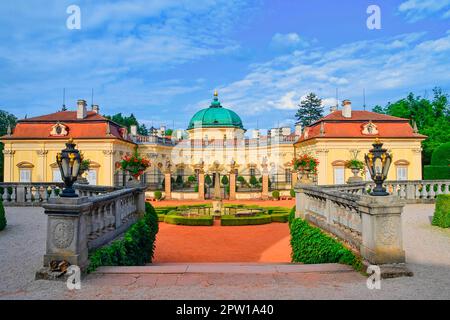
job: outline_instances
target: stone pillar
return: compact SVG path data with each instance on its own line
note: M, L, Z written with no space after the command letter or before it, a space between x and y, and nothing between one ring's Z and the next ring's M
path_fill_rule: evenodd
M170 200L171 198L171 175L170 171L166 171L164 175L165 176L164 180L165 178L165 199Z
M143 216L145 213L145 188L140 188L136 189L138 190L136 194L135 193L136 205L136 210L139 217Z
M229 182L230 190L229 199L232 200L236 200L236 175L235 170L231 170L229 176Z
M14 164L13 166L14 160L14 155L15 151L10 149L4 149L3 151L4 157L4 182L14 182L14 173L13 175L14 168ZM19 181L19 178L17 178L16 181ZM6 148L6 144L5 147Z
M44 256L44 266L47 267L51 261L60 261L65 260L71 264L76 265L83 269L87 266L88 258L88 239L86 219L92 203L88 201L89 197L73 198L64 198L59 197L49 199L47 204L43 205L47 218L47 234L46 253Z
M262 181L262 189L261 198L264 199L264 200L269 198L269 177L267 172L263 172Z
M296 185L298 181L298 172L296 171L292 171L291 176L291 181L292 179L291 184L291 185L293 189Z
M200 200L204 200L205 198L205 177L204 172L203 170L199 170L198 179L198 199Z
M216 199L221 198L220 181L220 177L218 172L214 172L214 198Z
M373 264L380 264L405 263L405 253L403 249L402 238L402 226L401 215L404 207L404 203L398 196L391 196L379 197L364 195L358 203L362 221L362 244L360 250L362 256Z
M305 215L305 211L307 203L308 198L306 196L303 192L301 185L295 189L296 195L296 215L295 213L296 218L301 218L303 219Z
M37 173L36 179L37 177L36 182L47 182L46 171L46 160L48 151L46 150L38 150L36 151L38 158L36 169L36 175Z

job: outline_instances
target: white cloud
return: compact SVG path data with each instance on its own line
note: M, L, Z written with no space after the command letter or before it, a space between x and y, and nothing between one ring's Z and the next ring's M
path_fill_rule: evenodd
M291 32L293 33L280 34L282 33L276 33L272 38L271 43L271 47L277 50L293 49L307 47L309 46L309 42L304 39L297 34L298 33Z
M398 8L399 12L406 15L406 17L409 21L414 22L425 18L431 15L439 13L445 9L447 10L450 6L450 0L408 0L400 4ZM439 15L444 18L449 18L449 10L446 13Z
M314 92L324 99L323 106L330 106L336 103L333 97L338 86L340 99L362 100L363 89L372 96L391 90L400 95L417 87L450 86L450 76L442 70L450 70L450 31L439 38L424 40L425 34L421 33L409 34L369 41L361 41L342 45L332 50L327 50L320 48L310 48L282 55L261 64L254 64L247 75L238 81L222 86L219 90L224 105L231 107L240 114L247 115L270 112L295 110L296 106L303 96L310 92Z

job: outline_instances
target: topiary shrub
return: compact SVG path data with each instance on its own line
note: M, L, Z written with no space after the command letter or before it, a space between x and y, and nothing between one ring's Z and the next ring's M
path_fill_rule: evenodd
M280 192L278 190L274 190L272 193L272 198L278 200L280 199Z
M205 181L204 181L206 185L211 186L212 184L212 180L210 176L210 175L207 174L205 177Z
M293 198L295 198L296 194L294 189L290 189L290 196Z
M312 226L304 220L300 219L294 219L291 224L291 236L292 258L292 262L297 263L311 264L330 263L340 263L350 265L358 271L362 270L362 263L361 258L357 257L352 251L346 248L339 242L333 238L325 234L318 228Z
M229 180L227 176L225 175L224 175L221 180L222 185L226 185L225 186L229 184Z
M443 228L450 228L450 195L439 195L436 200L436 203L435 210L432 222L432 225L437 226Z
M143 218L139 219L136 223L131 226L122 239L113 241L110 245L102 247L96 250L90 255L89 260L88 272L94 271L101 266L123 266L144 265L151 262L154 254L156 235L159 229L158 224L158 217L153 207L150 203L146 203L146 212Z
M249 182L252 187L256 187L258 185L258 181L256 177L255 176L251 176Z
M431 165L424 166L424 180L431 180L450 179L450 142L442 144L437 148L433 152L431 160Z
M162 192L158 190L154 192L154 196L156 200L161 200L162 196Z
M0 201L0 231L1 231L6 228L7 222L4 208L3 203L4 202Z

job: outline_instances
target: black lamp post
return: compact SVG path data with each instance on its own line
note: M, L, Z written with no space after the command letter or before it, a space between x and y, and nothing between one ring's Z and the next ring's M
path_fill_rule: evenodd
M63 197L78 197L73 187L73 185L77 179L81 165L82 157L79 150L75 149L76 144L74 143L72 137L66 144L66 148L57 154L57 163L59 167L63 181L65 186L60 196Z
M383 145L377 137L373 146L374 148L370 150L368 154L365 155L365 161L370 173L372 180L375 182L376 186L370 194L374 196L385 196L390 195L383 186L383 182L386 180L387 176L392 160L392 156L387 151L387 150L382 148Z

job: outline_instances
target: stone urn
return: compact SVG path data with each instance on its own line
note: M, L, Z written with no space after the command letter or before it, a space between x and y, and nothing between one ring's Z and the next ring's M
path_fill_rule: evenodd
M223 203L222 199L214 199L212 203L213 211L214 215L221 215L223 207Z
M304 168L300 167L298 172L300 184L312 184L313 182L311 175L311 169L309 168Z
M82 173L81 171L77 178L77 184L81 184L88 185L89 183L86 177L87 175L86 171L83 171Z
M133 176L129 176L131 177L127 180L126 185L126 187L133 188L140 187L141 185L141 183L139 179Z
M353 174L353 176L348 179L347 183L358 183L363 181L362 177L359 176L360 169L354 167L350 169Z

